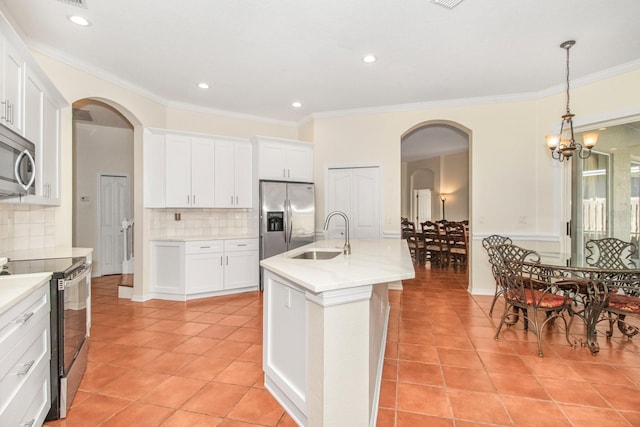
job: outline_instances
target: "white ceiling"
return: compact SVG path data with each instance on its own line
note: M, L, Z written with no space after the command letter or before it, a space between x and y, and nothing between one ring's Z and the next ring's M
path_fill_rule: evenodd
M508 95L527 95L562 90L565 76L565 53L558 45L568 39L578 40L571 52L572 80L618 69L634 69L640 67L640 0L465 0L452 10L425 0L171 0L86 0L86 10L57 0L0 0L0 8L30 47L114 81L167 104L228 112L294 123L311 116L354 110ZM83 15L93 23L88 27L76 27L65 18L73 13ZM370 52L378 56L378 62L364 65L360 58ZM196 86L199 81L209 82L211 88L205 92ZM298 99L304 106L295 110L290 103Z

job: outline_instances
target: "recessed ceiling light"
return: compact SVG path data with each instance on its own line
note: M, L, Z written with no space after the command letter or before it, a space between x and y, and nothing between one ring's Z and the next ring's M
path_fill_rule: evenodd
M68 19L73 23L80 26L89 26L90 22L85 18L77 15L72 15L74 16L69 16Z
M362 60L363 62L368 63L372 63L376 61L377 59L374 55L370 54L366 55L362 58Z
M205 83L206 82L202 82L198 84L198 87L202 89L207 89L209 88L209 84Z
M603 131L607 129L606 127L603 127L598 129L599 131Z
M292 106L295 108L299 108L303 106L302 105L301 102L297 101L293 101L295 102L292 102Z

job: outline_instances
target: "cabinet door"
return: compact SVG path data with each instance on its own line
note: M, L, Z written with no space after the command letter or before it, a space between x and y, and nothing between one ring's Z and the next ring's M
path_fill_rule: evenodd
M39 81L31 73L27 67L25 77L25 102L24 133L25 138L36 145L36 158L41 153L43 105L43 98L44 92Z
M258 287L259 266L258 251L242 251L238 252L225 253L225 274L224 289L234 289L246 287Z
M210 139L193 137L191 140L191 207L214 207L214 141Z
M275 143L262 141L258 141L258 146L259 160L258 158L259 168L259 179L270 179L281 180L286 178L286 169L285 146L280 143Z
M60 111L53 99L45 92L43 102L43 123L41 176L42 178L42 194L50 204L60 205L60 146Z
M248 142L237 142L235 145L235 168L234 175L236 203L234 207L241 208L251 208L253 204L253 199L252 195L253 187L252 149L252 145Z
M165 198L167 207L190 207L192 202L191 193L191 138L185 136L168 134L166 136L166 170L165 179L166 191Z
M214 165L215 174L214 183L215 207L224 208L236 207L235 179L234 142L225 140L215 140L215 167Z
M185 275L186 293L189 294L218 291L223 290L224 276L223 253L205 253L203 254L191 254L186 256L185 267Z
M303 145L292 145L287 146L286 156L287 172L287 179L292 181L313 182L313 151L311 146Z
M144 207L151 208L165 207L165 165L166 161L165 150L165 135L152 134L146 130L143 137L143 163L144 185Z
M183 297L185 293L185 289L184 274L185 270L184 253L184 244L179 242L151 242L151 283L152 291L173 294L179 297Z
M20 134L23 132L22 111L24 61L13 48L10 44L5 41L4 64L4 90L2 122L4 124Z

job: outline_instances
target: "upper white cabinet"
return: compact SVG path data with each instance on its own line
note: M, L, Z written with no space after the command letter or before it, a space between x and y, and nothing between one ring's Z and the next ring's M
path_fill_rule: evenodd
M24 72L25 62L23 58L20 54L8 40L2 39L2 97L0 107L0 123L14 130L16 133L23 134L23 124L22 109Z
M306 142L271 138L259 136L254 138L257 161L258 179L279 180L305 182L313 182L313 147L311 143Z
M252 207L252 146L250 142L245 140L238 140L219 138L215 138L215 144L214 167L214 187L215 207L222 208L248 208Z
M145 129L143 149L144 167L144 206L148 208L179 207L214 208L252 208L253 168L252 145L248 140L237 138L189 134L158 129Z
M2 200L9 203L45 204L60 205L60 108L67 107L68 103L42 70L18 36L6 21L0 17L0 124L23 136L35 145L36 176L35 189L37 194Z
M148 208L161 208L166 206L165 199L165 170L166 154L165 135L151 132L145 128L143 136L143 172L144 188L143 192L144 200L144 206Z
M214 143L212 139L171 134L166 134L166 207L214 207L214 173L213 169L214 159Z

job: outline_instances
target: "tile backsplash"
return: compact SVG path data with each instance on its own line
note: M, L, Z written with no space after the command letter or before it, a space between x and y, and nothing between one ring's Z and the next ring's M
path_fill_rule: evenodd
M209 237L235 235L257 234L257 223L253 226L253 209L151 209L150 239L160 239L178 237ZM176 214L180 215L180 220L176 220Z
M0 254L7 251L47 248L55 246L56 238L55 232L56 220L56 207L47 207L31 205L22 205L0 204Z

